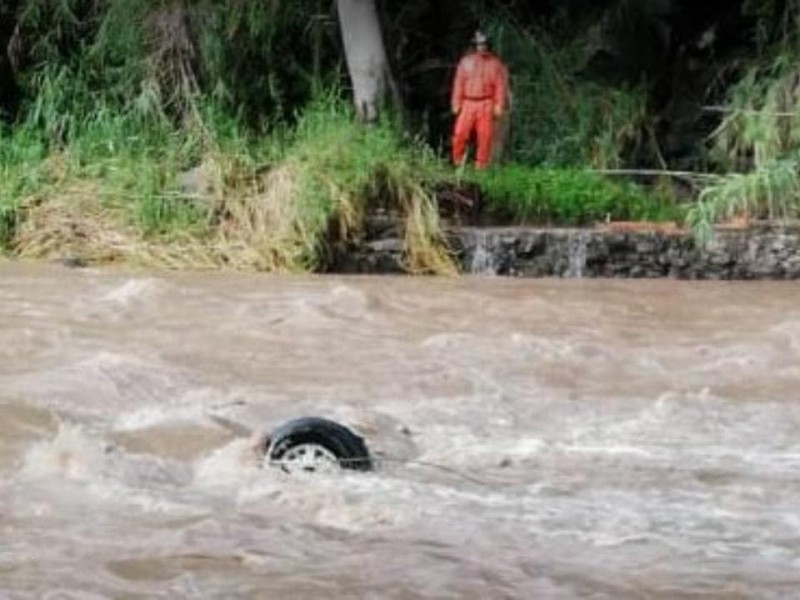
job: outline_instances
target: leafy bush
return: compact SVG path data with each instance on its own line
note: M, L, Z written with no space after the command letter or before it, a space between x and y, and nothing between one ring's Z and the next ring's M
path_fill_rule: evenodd
M635 153L651 142L652 134L647 86L643 85L605 85L586 76L587 65L595 49L589 40L591 34L587 33L557 40L542 29L526 29L513 22L495 18L490 20L489 28L497 44L498 51L508 64L511 77L511 142L510 154L516 162L554 167L575 167L616 168L621 166Z
M714 223L735 217L776 220L796 219L800 214L800 88L800 72L796 59L800 46L800 1L791 0L784 5L786 27L781 39L767 47L764 54L749 64L738 81L730 88L722 122L712 136L714 158L724 174L710 182L701 192L697 203L688 214L689 220L698 238L705 242L712 236Z
M336 46L338 39L330 17L317 0L271 0L266 2L198 0L179 2L153 2L149 0L107 0L99 3L76 0L22 0L19 11L19 30L22 67L20 80L28 113L36 113L40 122L60 125L52 134L66 134L75 123L96 112L97 107L149 116L170 118L179 123L196 117L197 101L203 96L256 126L291 117L297 106L303 106L324 84L336 80L338 72Z

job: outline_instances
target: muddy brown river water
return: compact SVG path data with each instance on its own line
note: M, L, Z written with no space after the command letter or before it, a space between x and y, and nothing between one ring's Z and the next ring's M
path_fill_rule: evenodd
M386 278L288 277L120 272L0 263L0 598L585 598L590 599L800 598L800 288L797 284ZM250 448L254 435L302 414L330 417L358 430L381 461L375 473L294 476L259 466Z

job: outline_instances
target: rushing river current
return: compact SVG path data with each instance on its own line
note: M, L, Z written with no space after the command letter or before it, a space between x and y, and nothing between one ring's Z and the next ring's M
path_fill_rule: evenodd
M0 598L588 598L593 599L800 598L800 288L795 284L383 278L281 277L79 270L0 263ZM261 432L305 414L334 418L360 433L380 460L375 472L297 476L259 465L251 445Z

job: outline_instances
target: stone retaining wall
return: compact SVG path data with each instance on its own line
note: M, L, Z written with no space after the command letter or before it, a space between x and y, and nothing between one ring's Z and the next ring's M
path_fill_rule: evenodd
M451 231L451 242L465 273L533 277L589 277L711 279L800 279L800 228L768 228L717 232L712 242L704 249L699 247L689 235L680 232L644 231L621 231L594 229L540 229L516 228L464 228ZM342 273L402 273L402 242L389 230L380 237L366 241L334 256L330 270Z

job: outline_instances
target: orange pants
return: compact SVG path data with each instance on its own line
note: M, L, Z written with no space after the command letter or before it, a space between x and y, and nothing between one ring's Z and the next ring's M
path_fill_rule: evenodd
M452 156L454 164L459 165L463 160L467 145L474 129L477 135L476 168L488 167L491 157L494 121L493 123L493 104L491 100L465 100L455 122L452 139Z

